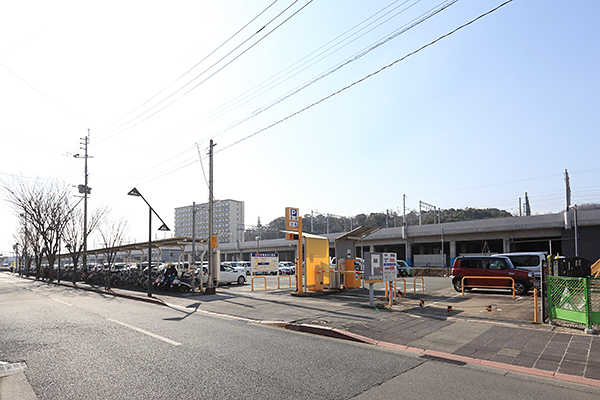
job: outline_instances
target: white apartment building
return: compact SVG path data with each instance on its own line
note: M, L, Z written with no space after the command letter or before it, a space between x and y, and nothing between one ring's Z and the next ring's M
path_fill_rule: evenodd
M233 243L244 240L244 202L228 199L213 202L213 232L218 238L218 243ZM174 231L175 237L193 237L193 205L183 207L175 208L175 226ZM195 232L197 238L203 238L208 239L208 203L195 204L196 212L195 222L196 226Z

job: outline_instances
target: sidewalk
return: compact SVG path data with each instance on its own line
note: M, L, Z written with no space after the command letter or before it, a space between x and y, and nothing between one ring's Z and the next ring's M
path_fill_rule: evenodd
M214 295L198 293L175 294L159 292L149 298L145 292L112 288L111 294L172 307L184 313L199 312L237 318L293 330L335 337L420 353L458 363L474 363L512 371L600 387L600 336L584 334L583 330L563 325L533 324L533 296L512 299L510 294L494 292L470 294L463 297L451 289L422 294L409 292L406 297L398 297L391 308L385 307L387 303L383 291L376 291L376 308L370 308L367 288L317 295L293 296L295 289L251 290L251 285L247 284L243 286L219 287ZM102 289L78 283L77 288L107 293ZM70 283L61 285L72 287Z

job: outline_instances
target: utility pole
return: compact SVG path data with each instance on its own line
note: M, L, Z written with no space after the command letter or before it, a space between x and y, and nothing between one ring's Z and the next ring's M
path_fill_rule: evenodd
M406 194L403 194L403 226L407 226L406 219Z
M568 212L571 205L571 192L569 175L567 169L565 169L565 174L564 172L565 177L566 193L566 211Z
M215 294L214 277L215 279L214 272L219 267L214 265L215 261L214 256L216 245L215 241L213 239L213 189L214 191L213 182L213 150L214 144L212 139L210 140L209 155L209 192L208 211L209 251L209 281L207 290L207 294Z
M91 189L88 185L88 158L91 158L88 154L88 146L90 138L90 130L88 129L87 137L81 138L82 151L84 149L84 154L83 156L79 154L74 155L75 158L84 158L84 185L78 185L79 193L84 193L84 212L83 235L83 268L87 269L87 238L88 234L87 227L87 202L88 194L91 194ZM73 276L73 284L76 284L76 269L74 269Z
M196 205L193 201L192 210L192 221L193 219L192 226L192 260L190 264L189 264L191 268L192 272L195 271L196 253ZM200 279L200 292L202 289L203 265L200 265L200 271L199 275ZM192 293L195 289L194 284L194 276L192 275L191 283Z
M531 209L529 200L527 192L525 192L525 205L524 203L525 210L525 214L526 216L530 216L531 214Z
M442 272L445 277L444 267L445 269L445 263L444 244L444 228L445 227L441 226L441 249L442 267Z

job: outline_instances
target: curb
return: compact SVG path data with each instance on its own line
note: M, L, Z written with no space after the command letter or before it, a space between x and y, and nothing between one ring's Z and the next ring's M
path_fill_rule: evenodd
M378 341L367 337L335 328L324 327L316 325L287 323L284 328L293 330L341 339L390 348L452 361L461 363L472 364L525 374L579 384L600 388L600 380L582 377L560 373L519 366L475 358L437 351L421 349L382 341Z
M67 284L52 282L48 282L53 284L76 289L84 290L86 291L109 295L134 300L142 301L154 304L162 305L166 306L168 304L163 301L159 299L152 297L144 297L131 295L115 292L109 289L97 289L89 287L85 287L71 284Z
M39 281L39 282L76 289L119 297L124 298L135 300L142 301L154 304L163 305L168 305L163 301L153 297L144 297L131 295L120 293L115 292L110 289L98 289L90 287L85 287L70 283L66 283L51 281ZM22 278L34 281L36 280L30 277L22 276Z

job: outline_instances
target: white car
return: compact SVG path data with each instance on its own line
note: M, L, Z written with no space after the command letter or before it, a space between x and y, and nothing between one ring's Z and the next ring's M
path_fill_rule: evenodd
M229 266L238 271L242 271L243 272L247 274L245 275L249 275L246 271L245 267L243 266L239 263L235 261L225 261L227 262L222 262L221 265Z
M284 264L285 263L279 263L278 265L278 269L279 275L291 275L292 273L292 269Z
M245 273L243 268L237 269L223 263L220 266L220 271L219 284L234 283L238 283L236 284L243 285L246 281Z
M278 264L281 265L282 265L291 269L291 273L294 274L295 272L296 266L295 268L295 263L290 261L283 261Z

